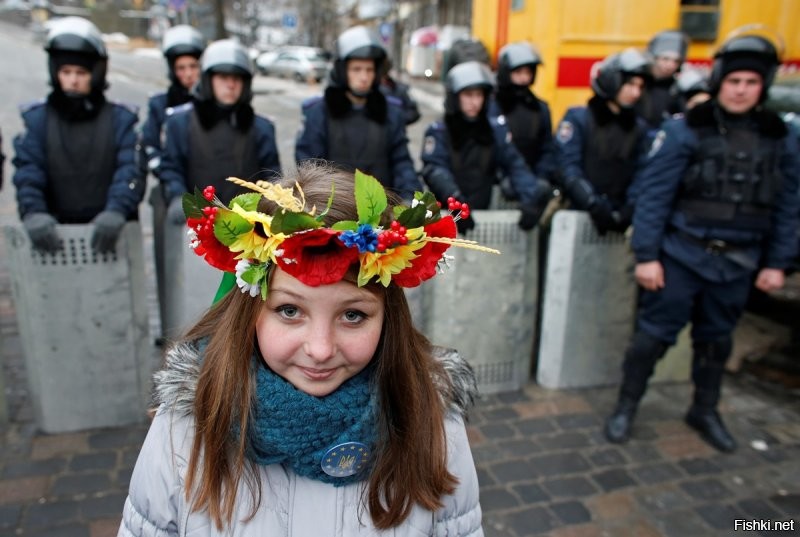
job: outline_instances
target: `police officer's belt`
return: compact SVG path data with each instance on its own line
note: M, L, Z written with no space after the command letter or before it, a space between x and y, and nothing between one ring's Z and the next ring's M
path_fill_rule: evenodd
M721 255L733 251L740 250L754 246L757 243L732 243L717 239L713 239L699 238L689 233L676 228L675 233L680 237L688 242L701 246L708 253L712 255Z

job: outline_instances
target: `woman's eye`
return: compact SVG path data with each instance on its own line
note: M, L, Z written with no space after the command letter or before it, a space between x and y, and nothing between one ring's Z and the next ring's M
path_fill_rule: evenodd
M285 318L294 318L298 316L299 311L297 307L292 305L283 305L276 308L275 310L277 313Z
M344 317L347 322L355 323L361 321L366 318L366 314L362 312L354 310L349 310L344 313Z

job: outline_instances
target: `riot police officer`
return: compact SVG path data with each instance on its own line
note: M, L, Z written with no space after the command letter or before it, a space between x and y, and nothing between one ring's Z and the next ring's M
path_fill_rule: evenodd
M191 102L177 109L167 120L165 127L165 148L159 173L168 206L167 219L175 224L186 223L181 201L182 193L210 185L214 186L218 197L226 204L236 195L244 191L240 187L225 180L230 175L250 180L269 179L281 172L273 122L256 114L250 104L252 97L251 85L253 72L245 47L232 40L220 40L210 44L203 54L201 66L202 72Z
M99 31L90 21L77 17L66 17L53 23L46 40L51 89L48 99L20 107L26 131L15 138L14 176L19 214L35 249L53 252L63 247L55 227L57 223L68 224L93 223L91 246L101 252L113 251L124 222L137 218L137 208L144 195L144 181L135 158L137 111L135 107L108 102L104 95L108 56Z
M431 124L426 130L421 157L423 164L423 179L439 201L445 206L447 198L452 196L463 202L467 202L472 209L488 209L491 198L491 192L499 170L506 174L519 197L522 213L519 225L524 230L533 229L550 198L551 188L549 183L535 177L514 145L507 127L498 117L490 117L487 111L489 98L494 86L492 74L484 64L475 60L455 65L446 76L445 118ZM461 234L474 228L474 222L470 217L457 221Z
M175 108L191 101L191 91L200 78L200 59L205 47L205 40L199 31L189 25L179 25L168 29L165 33L162 42L162 51L166 61L170 85L167 90L157 93L149 98L147 116L141 132L140 149L145 152L140 159L156 179L159 174L163 150L162 143L163 127L167 117L174 112ZM153 239L156 280L161 311L160 319L165 319L167 315L165 302L164 223L166 210L164 193L159 182L158 187L151 190L149 200L152 207L153 223ZM156 342L161 344L162 338L158 337Z
M758 35L740 35L726 41L716 53L709 82L712 99L689 110L684 117L668 120L655 138L640 177L641 189L635 212L632 245L636 259L635 277L642 288L636 330L624 357L623 378L616 409L606 422L605 435L613 442L625 442L629 437L634 415L656 363L687 322L692 322L694 396L685 421L715 448L728 453L738 445L724 425L717 410L724 367L732 348L731 334L741 314L755 277L755 287L764 291L776 290L784 284L784 271L795 253L800 169L796 139L777 115L761 106L780 62L775 45Z
M343 32L336 41L334 63L324 95L307 100L302 106L304 124L296 142L295 157L298 163L310 159L326 159L341 167L352 170L359 169L376 177L384 186L393 190L408 201L420 187L413 162L408 151L404 112L401 103L393 97L386 97L378 87L386 58L386 52L379 39L372 31L362 26L355 26Z
M588 211L599 234L610 231L624 231L631 223L635 193L632 187L638 158L645 153L647 142L647 127L636 112L635 106L643 91L650 72L649 58L641 51L631 48L609 56L602 61L590 84L594 92L587 106L570 108L559 125L556 135L556 155L564 192L574 209Z
M507 127L511 133L514 144L522 155L532 172L543 178L550 178L555 168L555 159L553 143L551 115L548 104L537 97L529 87L535 83L538 66L542 63L540 55L530 44L522 42L508 44L502 48L498 56L497 89L495 96L498 112L504 116Z
M141 144L146 154L144 159L150 172L156 174L161 161L162 145L162 128L167 116L172 114L174 108L191 101L191 91L200 78L200 59L205 47L205 40L199 31L188 25L178 25L167 30L162 41L162 51L167 63L170 85L166 91L157 93L149 98L147 117L142 127Z
M689 41L687 36L679 31L670 30L657 33L648 43L647 50L653 58L653 62L651 71L652 77L637 107L640 114L652 129L658 129L663 121L673 114L682 111L675 99L675 85L677 77L682 65L686 58Z

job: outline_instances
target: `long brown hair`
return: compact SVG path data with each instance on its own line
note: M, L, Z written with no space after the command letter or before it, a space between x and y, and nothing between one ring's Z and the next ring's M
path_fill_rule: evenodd
M367 288L383 295L385 311L381 337L374 357L379 408L377 437L378 443L366 490L368 511L376 528L386 529L398 526L408 517L415 503L431 511L442 506L441 497L454 491L457 480L447 469L447 452L444 425L447 395L439 392L451 389L449 379L440 364L432 357L430 342L414 327L403 289L395 285L370 284ZM186 481L186 495L193 511L206 510L218 529L229 523L236 512L236 491L243 478L253 496L254 514L261 500L261 485L255 469L245 457L246 434L232 435L231 430L246 431L254 392L254 378L252 364L257 316L263 305L262 300L234 290L212 307L183 339L193 342L206 337L205 356L197 386L194 407L196 433L191 451ZM334 185L336 198L326 217L326 224L343 220L357 220L353 175L320 162L300 165L295 175L285 177L279 182L288 187L299 184L305 195L307 209L315 205L318 211L324 208Z

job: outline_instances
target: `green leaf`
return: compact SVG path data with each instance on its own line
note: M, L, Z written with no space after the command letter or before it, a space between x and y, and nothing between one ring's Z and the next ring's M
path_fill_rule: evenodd
M381 215L388 206L385 190L378 180L356 169L355 176L355 195L357 206L358 220L360 224L369 224L376 228L379 224Z
M192 218L199 219L203 217L202 208L213 205L212 203L205 199L199 189L195 188L195 192L192 194L187 192L182 195L182 207L187 218Z
M427 208L423 204L419 204L413 208L408 208L397 217L397 221L403 226L409 229L423 226L425 223L425 219Z
M223 245L228 246L232 244L239 236L252 230L254 225L245 219L231 210L225 209L219 209L216 216L214 226L214 235Z
M279 210L273 217L270 227L273 234L282 233L289 234L300 231L315 229L322 227L322 223L317 221L314 217L307 213L303 212L290 212L283 210Z
M423 193L417 192L414 197L419 200L419 203L425 206L428 211L430 211L431 215L426 217L425 223L428 224L438 221L441 217L441 210L433 193L429 192L425 192Z
M246 271L244 271L240 277L246 282L251 285L260 284L262 279L266 276L266 265L262 264L254 264L249 267Z
M259 202L261 198L261 194L253 192L255 193L249 193L241 194L237 196L232 199L229 205L232 208L234 204L238 204L243 210L248 211L256 211Z
M339 231L356 231L358 228L358 223L354 221L349 220L347 221L341 221L334 224L331 229Z

